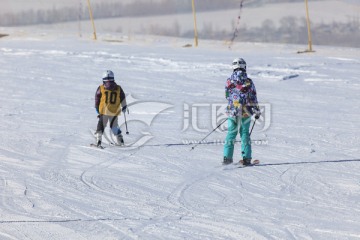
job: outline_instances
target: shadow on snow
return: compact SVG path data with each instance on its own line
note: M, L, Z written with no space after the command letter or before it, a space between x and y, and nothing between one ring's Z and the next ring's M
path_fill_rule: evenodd
M312 164L330 163L336 163L353 162L360 162L360 159L351 159L349 160L333 160L315 161L310 161L292 162L274 163L268 163L256 165L257 167L266 166L273 166L290 165L295 165Z

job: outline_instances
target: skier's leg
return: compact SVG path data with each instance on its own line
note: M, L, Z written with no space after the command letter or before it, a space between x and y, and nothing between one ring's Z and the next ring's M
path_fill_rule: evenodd
M108 118L107 120L107 116L103 115L100 115L97 126L97 129L95 133L96 138L96 142L98 146L100 146L102 141L102 136L105 128L107 124Z
M112 118L110 124L111 129L113 133L116 137L117 145L124 145L124 143L123 136L122 136L120 127L118 125L118 117L116 116Z
M251 121L251 117L245 117L247 118L242 118L241 123L240 129L241 143L241 147L243 160L247 160L251 161L252 156L251 141L249 133L249 130Z
M234 146L234 142L238 131L237 118L230 118L229 116L228 121L228 130L227 135L225 140L224 151L224 163L231 163L233 159Z

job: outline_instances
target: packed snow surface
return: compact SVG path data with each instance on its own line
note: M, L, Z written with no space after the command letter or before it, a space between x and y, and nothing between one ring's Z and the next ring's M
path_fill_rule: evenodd
M114 41L94 41L69 37L40 35L0 38L0 134L0 239L327 239L360 239L360 71L360 49L314 47L315 53L296 54L297 50L304 50L307 46L237 43L230 46L221 42L199 41L199 47L185 48L186 40L144 37ZM231 71L231 60L241 56L247 61L248 73L255 83L263 112L252 133L254 158L262 160L259 166L243 168L221 166L226 123L206 138L207 144L199 144L192 151L193 143L205 137L223 119L224 95L224 84ZM102 72L108 69L114 70L116 82L121 85L128 97L130 114L126 115L129 135L125 134L126 128L122 114L119 119L128 148L111 147L104 139L104 150L89 147L97 124L97 115L94 108L94 93L101 81ZM240 144L236 144L235 161L240 160ZM110 141L112 137L107 127L106 134Z

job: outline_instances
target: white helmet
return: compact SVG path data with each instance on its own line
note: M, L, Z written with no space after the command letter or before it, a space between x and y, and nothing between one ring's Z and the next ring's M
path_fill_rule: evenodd
M110 70L105 71L103 74L103 78L102 76L103 81L114 81L114 73Z
M234 59L232 63L232 67L234 70L237 69L241 69L245 71L246 71L246 63L244 59L240 58L235 58L237 59Z

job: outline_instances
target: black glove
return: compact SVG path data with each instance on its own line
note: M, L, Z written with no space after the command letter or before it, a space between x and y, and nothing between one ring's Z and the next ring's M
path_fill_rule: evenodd
M127 106L123 106L125 107L122 107L122 111L125 115L127 108Z

